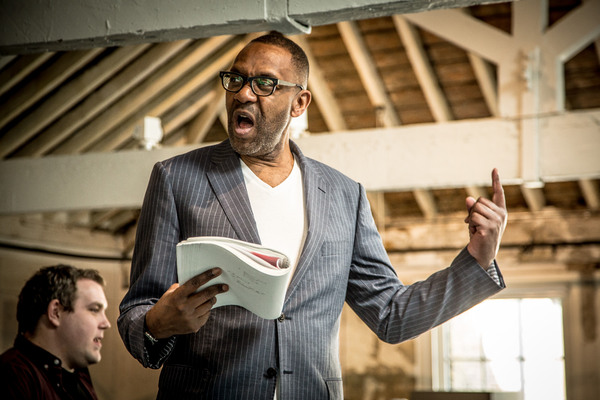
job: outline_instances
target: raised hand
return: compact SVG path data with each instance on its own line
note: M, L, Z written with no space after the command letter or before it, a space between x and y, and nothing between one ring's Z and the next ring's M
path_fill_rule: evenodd
M216 301L215 295L228 291L227 285L221 284L210 286L196 293L197 289L222 273L219 268L214 268L192 278L182 285L174 284L168 289L154 306L146 313L146 325L152 335L157 339L166 338L174 335L192 333L197 332L207 321L212 307Z
M480 266L487 269L496 257L500 245L501 239L507 223L507 211L503 188L500 182L498 171L495 167L492 172L492 181L493 193L492 200L484 198L480 198L476 200L472 197L468 197L466 200L468 215L465 220L469 229L470 239L467 249L472 256L476 259Z

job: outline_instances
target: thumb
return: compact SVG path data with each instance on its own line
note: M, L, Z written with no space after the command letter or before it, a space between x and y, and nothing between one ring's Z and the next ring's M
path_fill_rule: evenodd
M469 223L468 222L468 220L469 220L472 207L475 205L476 201L476 199L470 196L465 199L465 202L468 214L466 218L465 217L465 222Z

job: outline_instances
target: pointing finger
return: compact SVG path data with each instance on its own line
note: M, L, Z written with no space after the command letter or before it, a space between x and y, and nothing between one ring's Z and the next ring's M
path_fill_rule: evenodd
M506 205L504 191L502 186L500 182L499 174L497 168L494 168L492 172L492 184L493 192L492 201L498 206L502 208L506 209Z

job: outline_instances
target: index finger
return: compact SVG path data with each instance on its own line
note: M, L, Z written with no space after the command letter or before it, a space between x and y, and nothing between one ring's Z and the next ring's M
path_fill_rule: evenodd
M180 287L183 295L189 295L193 293L201 286L220 275L221 275L222 271L220 268L213 268L191 278L182 285Z
M506 208L505 197L503 188L500 182L499 175L497 168L492 169L492 182L493 194L492 199L493 203L502 208Z

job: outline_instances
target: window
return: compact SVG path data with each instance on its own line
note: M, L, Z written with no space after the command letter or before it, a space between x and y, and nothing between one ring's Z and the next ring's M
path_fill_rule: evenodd
M545 298L526 298L490 299L451 320L436 330L437 342L438 349L434 349L433 354L438 354L438 390L506 392L521 392L524 400L565 400L565 361L564 352L562 302L560 297L547 297Z

